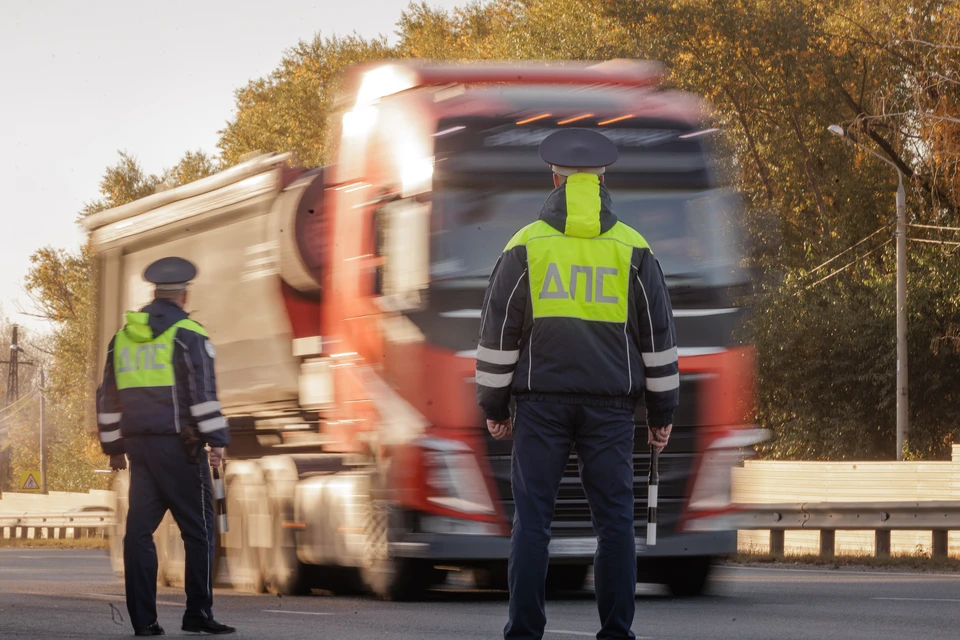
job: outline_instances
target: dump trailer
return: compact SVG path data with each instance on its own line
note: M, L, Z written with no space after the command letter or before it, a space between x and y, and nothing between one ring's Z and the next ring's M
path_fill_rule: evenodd
M706 583L713 559L736 550L736 532L718 525L731 512L730 471L757 436L748 425L753 396L754 351L737 340L750 290L738 240L739 202L719 177L713 130L704 124L704 106L697 97L661 88L662 68L657 64L624 61L528 65L439 65L393 61L353 67L345 77L331 166L298 169L287 155L261 155L207 178L84 219L99 263L101 358L126 309L140 308L152 298L142 270L157 257L177 255L195 262L200 273L189 291L188 312L207 329L215 346L219 396L232 433L225 472L229 529L220 540L221 576L239 590L292 594L317 586L336 591L366 589L385 598L415 598L454 570L472 571L479 588L504 587L514 505L510 485L511 440L492 440L476 404L474 372L482 299L497 257L514 232L534 219L553 185L536 149L546 135L565 126L595 128L619 145L620 161L605 174L618 216L645 235L662 264L675 309L681 373L681 400L670 445L660 456L659 536L655 546L645 544L647 450L643 407L638 408L634 458L638 567L641 581L666 583L675 594L698 594ZM566 590L582 587L597 545L575 455L571 455L561 486L552 528L550 586ZM182 580L184 550L169 514L156 534L162 582ZM123 473L117 476L118 520L111 539L113 563L119 571L128 481Z

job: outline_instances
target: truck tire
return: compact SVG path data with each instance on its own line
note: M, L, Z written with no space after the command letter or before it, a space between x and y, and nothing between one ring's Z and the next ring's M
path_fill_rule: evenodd
M113 483L113 489L117 500L113 522L108 529L108 541L111 566L113 571L118 578L123 579L124 575L123 538L126 527L126 521L129 508L129 470L124 470L117 473Z
M431 583L436 577L431 564L418 559L395 557L390 550L390 543L398 539L403 528L400 522L400 515L392 503L384 497L384 493L376 487L377 481L374 477L367 502L366 537L364 545L361 572L365 584L377 596L385 600L402 601L420 600Z
M548 569L546 584L547 592L574 591L583 589L587 576L589 565L563 565L551 564Z
M665 561L662 569L663 573L663 580L674 597L694 597L702 594L707 586L713 563L713 559L709 556L684 557L672 558Z
M252 544L255 537L264 533L259 530L263 519L268 517L266 488L260 467L254 463L234 462L228 465L225 477L229 531L223 537L226 541L224 552L224 559L230 582L234 589L241 592L260 594L265 592L264 574L260 550L265 546L261 540L259 548Z
M490 562L487 566L474 568L473 571L473 577L476 588L487 590L508 590L508 568L506 562Z
M277 456L260 460L260 465L263 470L266 490L267 508L271 531L271 544L266 548L260 549L263 570L264 586L268 592L277 595L301 595L309 592L312 578L311 567L302 563L297 556L295 530L283 526L284 522L294 521L294 488L299 477L295 464L286 456Z
M173 533L176 529L172 519L172 516L169 511L162 520L154 536L158 563L157 582L159 587L164 587L169 586L176 580L171 576L172 570L171 563L172 539Z

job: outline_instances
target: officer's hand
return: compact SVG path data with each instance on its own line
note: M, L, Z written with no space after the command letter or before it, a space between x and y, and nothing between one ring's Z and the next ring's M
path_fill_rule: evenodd
M487 424L488 430L493 437L498 440L512 435L513 430L511 418L507 418L505 421L487 420Z
M126 459L124 454L117 455L110 455L110 466L112 470L117 471L124 470L127 468L127 464Z
M209 453L209 463L212 468L219 468L222 462L224 455L224 447L211 447Z
M658 452L662 451L667 445L672 431L672 424L659 427L648 426L648 445L654 446Z

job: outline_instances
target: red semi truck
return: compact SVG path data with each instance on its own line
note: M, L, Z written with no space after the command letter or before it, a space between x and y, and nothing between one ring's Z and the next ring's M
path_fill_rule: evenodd
M366 588L385 598L414 598L455 570L472 570L479 587L503 587L513 508L509 473L511 442L490 439L475 400L474 366L482 297L494 263L512 233L535 218L551 187L549 171L536 155L539 142L558 127L594 127L618 144L621 159L606 175L619 217L644 233L663 265L675 309L681 369L681 403L670 445L660 458L659 538L655 547L644 544L647 452L642 406L638 411L634 458L639 579L667 584L675 594L697 594L705 585L713 558L736 551L736 533L717 525L731 512L730 470L758 433L748 427L755 373L752 350L737 341L748 283L737 238L738 202L721 183L700 99L661 88L662 69L656 64L620 61L597 64L511 65L439 65L393 61L352 68L346 76L334 165L308 170L291 166L286 155L259 156L207 178L85 219L99 262L101 351L121 325L123 311L149 303L151 291L140 275L159 256L179 255L199 265L187 310L207 328L215 345L219 392L233 437L225 470L230 527L220 540L226 579L238 589L295 594L319 583L332 590ZM550 585L559 588L582 587L597 546L574 456L570 457L552 527ZM176 581L184 568L179 534L168 515L156 535L162 581ZM120 474L112 557L118 571L126 501L126 475Z

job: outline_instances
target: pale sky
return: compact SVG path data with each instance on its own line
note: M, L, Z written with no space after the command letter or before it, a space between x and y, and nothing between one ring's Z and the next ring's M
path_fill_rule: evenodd
M280 2L205 0L149 2L142 0L39 0L19 2L0 0L0 237L0 309L15 322L40 330L42 325L17 312L16 302L28 307L22 284L31 252L45 244L72 249L79 246L83 235L73 221L84 203L98 198L98 183L106 167L117 162L119 149L135 154L147 173L157 173L174 164L188 149L216 152L217 132L233 114L234 91L249 80L269 73L279 62L285 50L319 32L325 35L357 33L368 38L382 33L395 43L394 26L407 0L287 0ZM451 8L466 0L429 0L429 5Z

